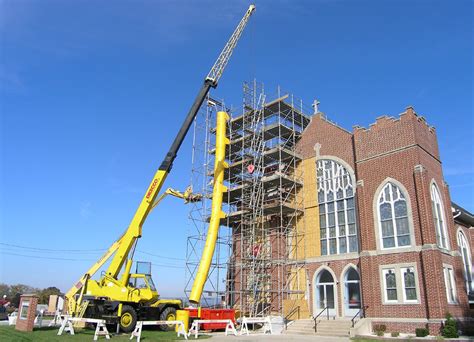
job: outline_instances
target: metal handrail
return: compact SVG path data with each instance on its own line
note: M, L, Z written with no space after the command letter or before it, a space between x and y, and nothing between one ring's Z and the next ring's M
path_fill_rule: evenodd
M329 307L327 306L319 312L318 315L317 315L312 319L314 319L315 327L314 325L315 331L316 334L317 330L317 319L325 310L327 313L327 320L329 320Z
M362 306L358 311L352 318L351 320L352 326L353 329L355 325L355 319L360 315L360 318L365 318L365 309L368 308L368 305L364 305L366 306ZM360 314L361 312L362 314L361 316Z
M289 320L286 318L291 317L291 315L295 312L299 311L300 307L299 305L294 308L286 315L285 320L285 330L287 330L288 322Z

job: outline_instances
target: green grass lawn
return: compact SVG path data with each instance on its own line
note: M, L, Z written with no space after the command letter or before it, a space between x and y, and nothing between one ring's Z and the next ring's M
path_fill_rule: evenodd
M60 336L56 336L59 328L51 328L45 327L41 328L37 328L31 333L17 331L13 326L0 326L0 341L4 342L11 341L21 341L19 342L33 341L93 341L94 334L94 330L90 329L75 329L76 335L71 335L68 333L64 333ZM165 341L184 340L184 337L178 338L176 333L172 331L166 332L155 330L143 330L141 338L141 341ZM111 334L111 341L136 341L136 339L130 340L130 334L121 334L119 335ZM209 338L210 336L203 335L198 337L201 339ZM105 337L100 337L99 340L106 341ZM193 336L191 340L195 340Z

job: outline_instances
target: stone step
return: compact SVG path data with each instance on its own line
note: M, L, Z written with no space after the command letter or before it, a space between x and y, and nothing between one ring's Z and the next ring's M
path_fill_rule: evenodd
M314 320L310 319L304 319L300 320L297 320L290 324L285 332L285 333L290 334L312 335L315 336L341 336L345 337L349 336L349 332L351 325L351 321L346 319L325 320L327 319L318 320L317 333L314 332Z
M318 322L317 324L318 326L335 327L350 327L351 325L350 321L349 323L342 322L344 323L332 323L322 322ZM313 324L314 326L314 323Z
M334 332L346 334L349 332L349 329L330 329L324 328L326 329L321 329L319 326L317 330L319 332L329 333ZM310 331L314 332L314 327L310 327L312 328L292 328L291 330L289 327L287 331Z
M351 326L351 324L332 324L318 323L317 326L320 327L328 327L332 329L343 328L350 328ZM299 324L294 323L288 326L289 327L295 327L299 328L310 327L314 327L314 322L310 323L304 323L306 324L298 323Z
M346 330L348 331L350 327L344 326L332 327L317 325L317 330L320 331L326 330L330 331L341 330ZM297 327L294 328L296 329L305 329L310 328L314 330L314 324L313 326Z
M294 330L290 331L288 330L284 333L287 334L303 335L322 336L348 337L350 335L346 332L319 332L315 333L314 330Z
M336 333L340 333L347 334L349 333L349 329L341 328L343 329L334 329L322 328L318 327L317 332L324 333L332 333L332 332ZM313 329L312 329L313 331L315 330Z

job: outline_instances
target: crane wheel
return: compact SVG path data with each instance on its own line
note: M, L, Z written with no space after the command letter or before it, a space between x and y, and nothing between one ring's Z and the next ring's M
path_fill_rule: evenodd
M136 312L132 306L127 305L123 305L122 310L122 314L120 318L120 327L123 332L128 333L133 331L135 327L137 320L137 316Z
M160 316L160 320L176 320L176 308L172 307L167 307L161 312ZM166 331L170 331L174 330L175 326L176 325L162 325L160 326L161 330Z

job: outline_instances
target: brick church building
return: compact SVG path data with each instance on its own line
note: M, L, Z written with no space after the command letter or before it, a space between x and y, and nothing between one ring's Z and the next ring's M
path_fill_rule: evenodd
M350 132L329 121L322 112L314 115L297 143L304 171L306 238L317 242L305 257L306 291L305 301L312 317L328 307L330 315L340 318L352 317L365 307L365 320L373 324L385 324L388 331L412 332L419 327L428 327L431 334L437 335L445 316L449 311L464 326L473 324L474 286L473 282L474 216L451 201L448 184L444 180L435 128L429 126L424 118L416 114L411 106L397 118L381 116L368 128L356 127Z

